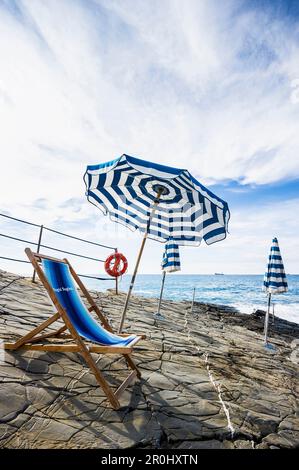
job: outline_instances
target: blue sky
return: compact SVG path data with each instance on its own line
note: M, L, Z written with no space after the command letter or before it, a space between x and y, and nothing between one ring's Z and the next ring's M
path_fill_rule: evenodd
M282 0L185 0L52 0L48 3L37 0L0 0L0 122L1 126L0 151L1 156L0 203L1 211L86 237L116 245L127 254L132 267L141 236L115 226L85 200L83 178L86 165L102 162L126 153L156 162L187 168L204 184L229 203L231 211L230 234L224 242L208 247L182 249L183 272L209 273L214 271L253 273L263 272L272 236L278 236L288 272L299 272L298 220L299 184L299 2ZM163 247L150 241L142 265L142 272L158 272ZM3 242L2 251L14 253L15 247ZM21 267L2 263L3 268L14 270ZM94 270L93 266L85 265L80 269Z

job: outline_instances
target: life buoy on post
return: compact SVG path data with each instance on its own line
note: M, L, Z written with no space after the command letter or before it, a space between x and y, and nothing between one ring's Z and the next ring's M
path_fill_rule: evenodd
M104 266L105 270L107 274L113 277L118 277L124 274L125 274L126 271L128 267L128 262L125 256L121 253L116 252L109 256L106 260Z

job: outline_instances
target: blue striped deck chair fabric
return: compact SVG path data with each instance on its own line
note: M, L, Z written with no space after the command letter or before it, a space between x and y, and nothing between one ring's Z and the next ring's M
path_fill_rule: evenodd
M43 259L42 264L44 272L51 286L54 291L59 302L67 313L69 319L80 335L88 340L102 345L111 346L126 346L136 339L136 335L131 335L127 337L122 337L108 331L95 320L84 304L75 285L68 265L63 263L47 259Z
M34 253L27 247L25 251L47 292L55 309L55 314L14 343L8 343L4 345L5 349L16 350L20 348L38 351L77 352L82 355L114 409L120 408L119 398L123 392L132 382L136 377L140 378L141 374L131 356L134 346L139 340L144 339L145 335L114 334L107 320L68 261L54 258L38 253ZM116 391L112 390L93 358L91 353L110 354L119 354L123 356L128 366L132 371L129 375L120 385ZM39 334L58 320L63 321L63 326L54 332ZM79 293L78 288L80 289L90 307L86 307ZM91 312L98 316L99 322L95 319ZM69 335L64 334L69 329Z

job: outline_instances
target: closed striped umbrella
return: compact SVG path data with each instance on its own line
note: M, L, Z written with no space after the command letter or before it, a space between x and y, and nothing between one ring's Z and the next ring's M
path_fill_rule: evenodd
M174 243L173 239L171 237L166 244L165 246L165 250L163 254L162 264L161 265L162 269L165 273L169 273L173 272L180 271L181 267L180 266L180 261L179 248L178 244Z
M285 272L283 262L280 251L277 238L273 238L271 248L268 261L267 269L264 276L263 290L271 294L275 294L287 292L288 286Z
M283 261L281 255L277 238L273 238L269 256L267 268L264 276L263 289L265 291L268 293L268 305L267 312L265 318L265 325L264 329L265 337L265 343L267 344L269 317L271 298L272 294L280 294L288 291L288 287Z
M172 237L166 242L165 249L163 255L161 266L163 272L159 299L158 306L158 310L154 316L159 319L163 319L163 317L160 313L161 306L164 287L165 281L166 273L170 273L180 271L181 267L180 262L179 248L178 244L174 243Z
M171 237L175 243L199 246L202 239L209 245L226 238L229 215L229 211L227 203L218 197L200 183L185 169L179 169L150 162L123 154L120 158L101 164L88 166L84 178L86 186L87 199L113 220L125 225L133 230L140 229L144 236L133 275L122 317L119 331L121 331L126 310L134 283L145 242L147 237L160 241L165 242Z

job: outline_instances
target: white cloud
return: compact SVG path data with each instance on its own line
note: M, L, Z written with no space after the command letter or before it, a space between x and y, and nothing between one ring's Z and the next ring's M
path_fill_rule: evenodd
M26 20L21 21L7 10L1 9L1 65L1 153L3 161L9 162L3 174L13 173L20 183L19 173L26 175L28 199L38 193L28 182L37 184L36 167L50 180L59 181L67 193L82 194L81 177L86 163L109 159L124 152L138 154L150 159L188 167L203 180L245 177L246 182L264 183L299 174L297 121L299 109L291 100L292 82L298 72L298 45L295 41L296 28L288 33L283 22L274 21L265 28L267 18L264 13L244 12L233 18L235 2L223 2L221 9L218 2L179 1L143 2L121 1L99 2L101 9L96 9L93 2L63 1L42 2L27 0L17 2ZM5 176L3 182L6 194L17 200ZM51 184L43 186L44 195L53 198ZM265 67L264 62L276 55L276 60ZM241 59L241 52L249 57ZM52 152L41 150L48 147Z
M85 201L82 177L87 164L108 160L125 152L151 160L188 168L204 182L239 179L246 183L266 183L299 176L298 133L299 104L292 97L294 80L299 79L298 23L288 29L283 19L270 21L265 12L241 9L238 1L192 1L106 1L52 0L46 3L35 0L18 0L17 4L22 14L12 15L12 2L4 2L0 8L0 124L1 186L0 201L2 209L38 222L74 224L79 231L80 221L85 221L80 230L86 234L93 230L91 220L100 215ZM223 249L233 243L239 244L233 233L223 245ZM75 202L65 207L63 203L74 198ZM239 214L233 214L231 230L237 218ZM278 219L284 216L278 206ZM248 228L255 233L254 223ZM242 224L246 218L239 216Z

